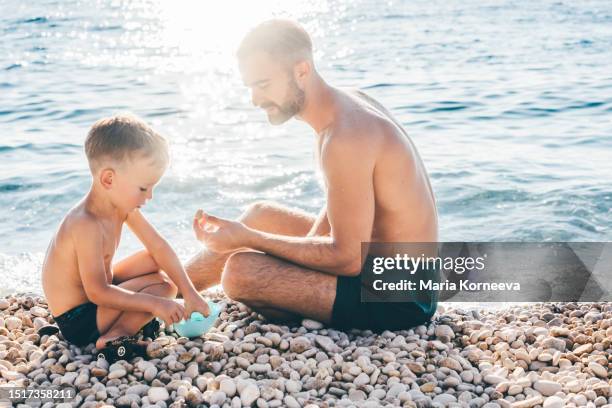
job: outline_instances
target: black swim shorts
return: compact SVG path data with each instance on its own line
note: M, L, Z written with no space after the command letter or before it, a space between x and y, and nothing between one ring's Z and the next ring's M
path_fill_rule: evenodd
M96 318L97 312L97 305L93 303L89 302L75 307L64 313L54 318L64 338L69 342L78 346L84 346L97 340L100 336L97 326Z
M434 293L427 301L397 302L362 302L361 296L362 282L360 275L354 277L338 276L336 294L332 312L332 326L342 329L368 329L378 332L386 330L406 330L428 322L436 311L437 305L437 297ZM362 272L367 268L372 268L372 259L369 255L363 267Z

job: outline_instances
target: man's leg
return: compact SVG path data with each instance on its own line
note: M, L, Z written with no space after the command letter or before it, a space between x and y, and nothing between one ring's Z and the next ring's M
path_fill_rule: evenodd
M310 230L315 220L315 216L297 209L288 208L272 202L258 202L248 207L246 211L239 217L240 221L251 228L275 234L294 236L306 236ZM194 257L186 263L186 271L198 292L220 283L223 269L226 261L231 254L216 254L204 249Z
M223 289L230 298L243 303L251 307L268 318L285 320L300 316L308 317L326 323L331 323L333 305L335 300L336 292L337 277L332 275L316 271L287 262L271 256L255 252L243 252L233 254L226 262L222 280Z

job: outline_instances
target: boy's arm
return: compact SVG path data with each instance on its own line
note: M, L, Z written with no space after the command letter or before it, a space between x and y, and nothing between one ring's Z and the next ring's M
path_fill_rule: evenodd
M179 289L183 297L186 298L190 295L197 294L197 291L185 271L175 252L168 243L146 219L137 208L129 213L126 222L129 227L143 244L149 253L161 269L166 272Z
M72 237L76 252L79 272L85 292L89 300L99 306L128 311L141 311L154 313L158 304L157 300L154 296L143 293L136 293L114 285L108 282L104 261L103 242L103 233L97 221L90 219L82 219L77 221L72 231Z

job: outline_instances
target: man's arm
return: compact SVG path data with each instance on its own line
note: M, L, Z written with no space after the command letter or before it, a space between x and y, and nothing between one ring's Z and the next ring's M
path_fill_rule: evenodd
M337 134L323 145L321 153L322 164L327 186L327 216L331 230L330 237L293 237L277 235L251 229L247 229L245 246L279 257L304 266L338 275L357 276L360 272L362 263L361 258L361 242L369 242L371 237L375 205L374 197L373 174L376 158L376 153L368 142L367 135L351 134Z
M129 213L126 222L128 226L142 243L158 265L171 279L179 289L180 293L184 296L188 294L197 292L174 251L168 243L146 219L137 208Z
M99 306L128 311L139 311L153 313L157 305L157 300L154 296L143 293L137 293L108 283L104 261L103 233L97 221L93 219L82 219L77 221L72 232L72 238L76 251L79 272L85 292L89 300Z
M307 237L318 236L325 236L330 234L330 229L329 222L327 216L327 206L324 206L320 211L310 230L306 235Z

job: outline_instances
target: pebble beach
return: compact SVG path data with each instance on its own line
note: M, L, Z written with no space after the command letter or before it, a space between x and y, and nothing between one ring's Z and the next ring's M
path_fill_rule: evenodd
M32 407L145 407L149 406L166 407L368 407L391 406L416 407L612 407L612 303L574 303L525 305L498 310L463 310L457 307L440 308L430 323L408 330L378 333L367 331L338 331L311 320L302 320L301 325L287 326L270 323L244 305L230 301L221 292L212 299L221 303L222 311L214 328L200 338L188 339L166 330L147 347L148 359L121 360L109 366L107 361L97 358L93 344L82 348L69 345L60 334L39 336L36 330L53 322L44 298L26 293L0 299L0 386L43 387L60 386L76 388L76 398L66 402L45 402L33 400L0 400L0 406Z

